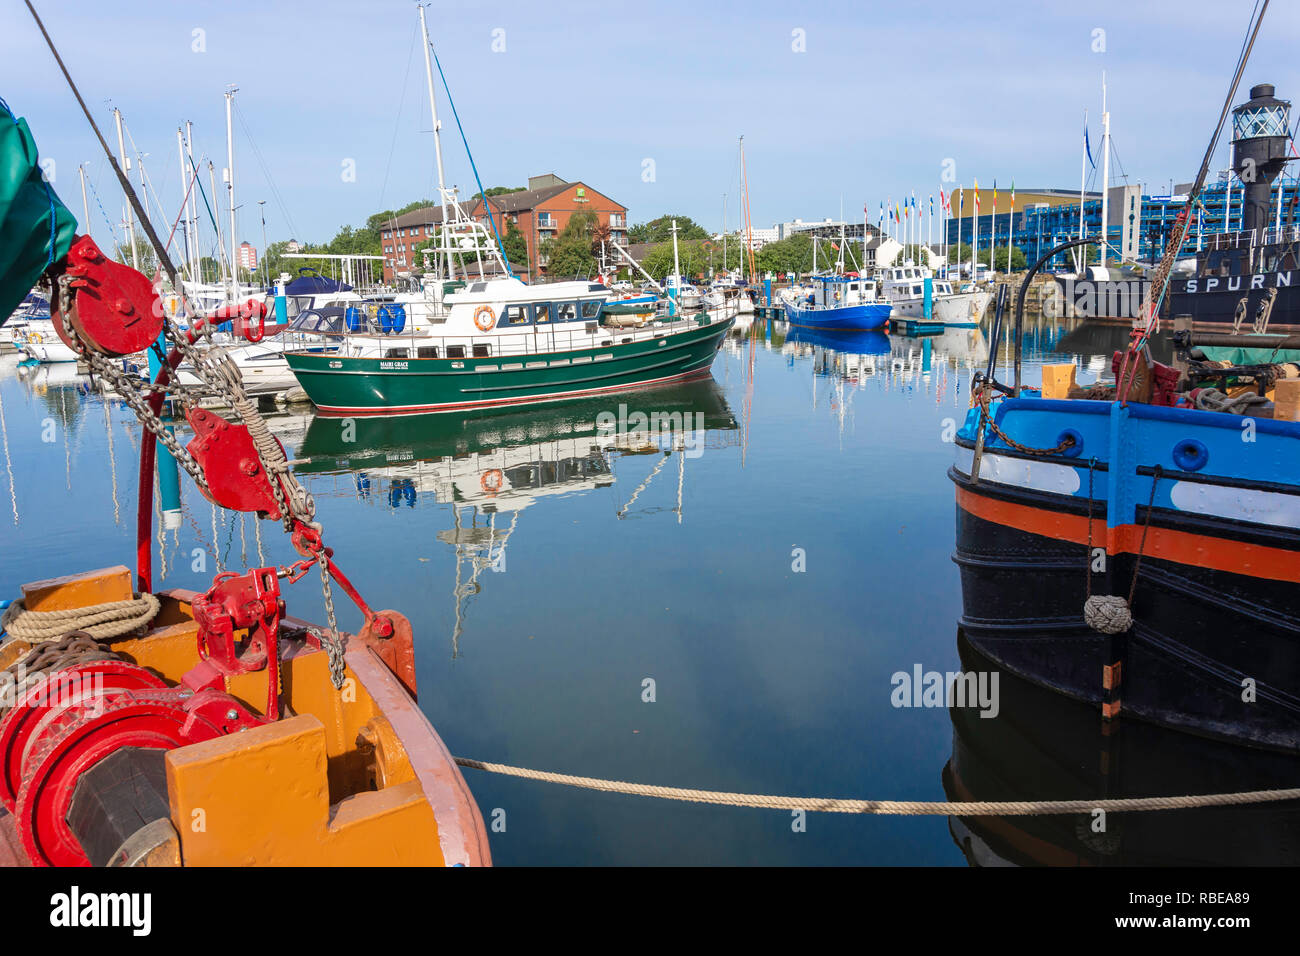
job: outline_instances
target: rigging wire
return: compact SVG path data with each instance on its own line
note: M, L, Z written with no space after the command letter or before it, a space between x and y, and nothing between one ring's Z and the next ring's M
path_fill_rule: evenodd
M400 129L402 112L409 87L409 82L413 59L417 30L413 23L408 51L408 58L394 125L394 130L390 145L390 150L386 164L378 201L379 208L383 208L383 202L390 175L395 150L396 142Z
M278 208L285 222L293 234L299 234L297 228L279 191L259 146L248 125L242 110L237 101L232 98L233 112L238 118L241 128L244 132L257 162L263 174Z
M464 145L475 179L497 243L498 249L507 273L511 278L515 277L509 263L490 203L487 198L462 125L443 71L435 49L430 41L429 49L432 54L445 90L450 106Z

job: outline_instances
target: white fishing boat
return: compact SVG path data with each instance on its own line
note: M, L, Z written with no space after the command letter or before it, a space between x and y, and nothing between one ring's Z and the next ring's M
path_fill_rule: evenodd
M922 321L940 325L968 326L978 324L992 297L990 292L971 287L961 291L954 290L951 282L945 279L934 278L928 268L911 265L890 268L882 271L882 292L892 305L895 317L915 322ZM925 312L925 285L928 280L931 284L931 315L927 318Z

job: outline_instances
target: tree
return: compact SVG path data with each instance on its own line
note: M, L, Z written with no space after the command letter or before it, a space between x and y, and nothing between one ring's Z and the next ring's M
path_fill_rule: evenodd
M670 242L672 238L672 225L675 220L677 224L677 236L679 240L709 239L710 233L687 216L666 214L648 222L632 225L628 231L630 241L636 243L649 243Z
M596 267L596 260L592 252L593 237L598 221L597 216L590 212L579 212L573 214L557 236L542 243L540 254L546 258L547 273L552 276L592 276Z
M506 258L515 272L527 272L529 268L529 260L527 242L525 237L520 231L514 221L507 219L505 227L505 232L502 238L502 246Z
M801 232L766 245L756 253L756 267L761 274L769 271L788 274L811 273L814 268L814 240L817 244L815 258L818 271L829 271L839 257L839 240L815 240L810 234ZM849 239L849 244L844 253L846 268L853 269L855 262L860 268L862 260L861 250ZM743 245L740 250L742 261L748 261Z
M701 276L707 270L709 250L705 241L698 240L684 242L678 241L678 260L683 276ZM674 256L672 242L657 244L647 253L642 262L642 267L657 281L661 281L673 272Z
M1004 245L995 247L992 268L998 272L1005 272L1007 268L1008 247ZM1011 271L1023 271L1028 268L1027 257L1019 247L1011 246Z
M930 251L926 246L908 245L903 248L896 256L892 264L898 266L905 264L909 259L922 265L930 266Z
M490 198L491 197L525 191L527 187L516 187L495 186L487 188L483 193L476 193L470 198L474 200L480 199L485 195Z

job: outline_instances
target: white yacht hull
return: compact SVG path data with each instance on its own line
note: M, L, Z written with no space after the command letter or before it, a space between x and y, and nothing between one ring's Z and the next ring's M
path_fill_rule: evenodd
M949 296L935 296L932 301L932 317L927 320L924 314L924 299L908 299L893 301L894 317L914 321L924 321L945 325L977 325L991 298L990 292L975 292L955 293Z

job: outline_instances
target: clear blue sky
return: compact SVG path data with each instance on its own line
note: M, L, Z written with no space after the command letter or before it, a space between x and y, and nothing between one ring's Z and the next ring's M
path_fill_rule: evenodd
M737 138L744 133L754 225L790 219L850 216L914 189L921 199L939 188L943 161L952 158L961 184L1077 187L1083 110L1090 109L1094 153L1098 155L1101 72L1107 71L1114 143L1124 173L1159 190L1193 176L1224 94L1252 5L1246 0L1063 3L831 2L479 2L439 0L428 11L431 32L485 185L523 185L529 175L548 172L587 183L628 206L633 223L674 211L718 229L727 192L734 224L738 183ZM181 192L174 131L185 118L195 122L196 150L225 166L224 88L238 85L235 151L241 238L262 246L256 201L265 198L269 237L319 241L379 210L434 194L433 147L412 0L188 0L181 2L34 0L97 119L114 144L109 105L121 108L164 205L174 216ZM72 210L81 212L76 166L84 160L111 219L120 216L121 201L102 156L21 0L0 0L0 95L31 124L43 155L56 161L56 186ZM1280 96L1300 98L1292 47L1300 26L1296 5L1274 2L1242 86L1272 81ZM476 189L450 111L439 88L448 179L467 195ZM342 179L346 160L355 161L355 182ZM92 202L95 235L108 229ZM642 180L646 159L654 160L654 182ZM1097 29L1104 30L1105 52L1093 52ZM206 51L194 52L196 28Z

